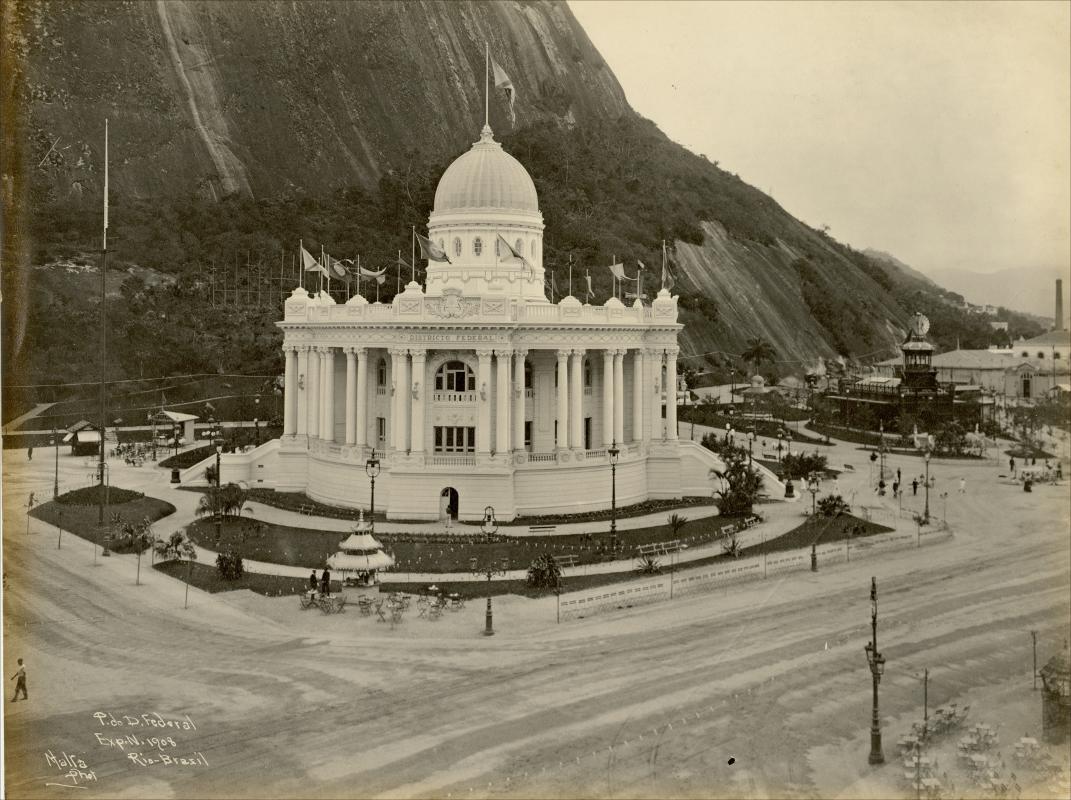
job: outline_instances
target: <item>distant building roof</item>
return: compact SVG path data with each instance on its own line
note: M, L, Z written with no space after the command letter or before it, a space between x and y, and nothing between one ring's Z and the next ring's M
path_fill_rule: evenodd
M1028 340L1019 340L1014 343L1015 347L1024 346L1030 347L1037 346L1056 346L1071 347L1071 330L1053 330Z
M1026 365L1036 370L1050 374L1067 374L1069 370L1068 359L1040 359L1019 356L1022 347L1029 347L1020 341L1012 353L983 350L953 350L934 355L931 360L933 368L999 370L1016 369ZM902 358L892 358L877 363L876 367L892 367L902 364Z
M85 420L82 420L68 427L66 430L71 433L75 433L84 430L96 430L95 426L91 423Z
M196 420L199 418L195 415L185 413L162 410L158 415L166 418L174 422L184 422Z

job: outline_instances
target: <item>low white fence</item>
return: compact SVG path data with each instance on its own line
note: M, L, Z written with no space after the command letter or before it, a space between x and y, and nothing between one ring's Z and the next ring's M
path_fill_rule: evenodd
M783 551L655 576L637 578L633 583L564 594L560 597L559 612L561 620L576 619L604 612L646 604L689 593L716 589L730 584L811 568L811 549ZM945 540L952 535L945 525L937 528L913 532L900 531L825 545L816 548L817 563L820 568L893 550L919 546Z

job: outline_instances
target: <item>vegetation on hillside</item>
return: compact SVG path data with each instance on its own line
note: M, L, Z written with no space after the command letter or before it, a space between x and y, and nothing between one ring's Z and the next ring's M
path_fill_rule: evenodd
M610 258L625 261L631 274L638 260L648 265L644 289L649 296L658 283L662 240L702 243L701 220L718 220L736 241L765 246L784 244L800 255L795 264L806 304L839 353L861 355L881 337L887 323L880 308L900 308L904 318L917 309L930 316L939 346L957 338L963 347L984 346L990 333L984 320L953 309L953 300L889 263L879 263L796 221L773 200L713 163L668 140L652 122L630 115L567 129L545 121L503 136L504 147L524 164L535 180L547 229L544 262L563 294L571 258L575 294L589 269L598 301L610 295ZM109 268L124 271L135 265L175 276L174 282L148 283L131 274L108 307L108 375L113 380L195 373L279 374L282 370L278 304L212 306L212 276L252 292L287 273L286 287L293 286L298 241L317 254L321 246L337 258L361 256L362 265L393 270L380 295L384 303L394 296L397 255L410 256L410 226L425 227L439 177L448 164L427 162L413 151L370 192L354 187L318 195L297 190L255 199L234 195L216 203L194 196L137 199L111 194ZM91 381L99 376L97 330L96 292L62 293L56 285L71 276L26 269L5 271L5 293L14 298L10 280L30 282L25 324L5 306L5 392L10 385ZM25 221L32 243L31 264L40 265L63 259L92 266L99 263L99 198L54 195L46 183L34 186L32 212ZM688 324L717 320L719 301L678 284ZM769 351L753 351L757 365L771 359ZM1013 331L1034 332L1013 317Z

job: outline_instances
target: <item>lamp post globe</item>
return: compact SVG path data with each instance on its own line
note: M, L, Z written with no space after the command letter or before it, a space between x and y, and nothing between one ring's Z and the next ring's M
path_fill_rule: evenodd
M611 467L611 511L610 544L611 552L616 554L617 546L616 521L616 468L620 455L620 449L616 446L616 441L612 441L611 445L607 452Z
M255 415L253 420L254 424L254 435L255 439L254 443L258 448L260 443L259 438L259 408L260 398L258 394L254 399L255 411Z
M816 496L820 489L820 483L816 473L811 473L808 478L807 483L807 489L812 495L812 522L815 518L816 508Z
M879 651L877 647L877 601L876 578L872 577L871 596L872 640L864 645L869 668L872 674L872 690L873 694L872 709L871 740L871 750L868 757L868 762L873 765L884 764L884 756L882 750L878 696L878 686L885 667L885 658Z
M374 518L375 508L374 504L375 494L375 478L380 474L381 465L374 448L366 462L365 467L366 474L370 480L370 522L372 534L374 532Z

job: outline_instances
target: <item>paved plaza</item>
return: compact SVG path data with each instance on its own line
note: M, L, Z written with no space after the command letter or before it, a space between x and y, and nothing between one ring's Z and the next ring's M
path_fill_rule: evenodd
M974 720L995 725L1003 742L1040 734L1040 693L1031 691L1031 630L1038 631L1039 661L1054 653L1067 636L1071 593L1070 501L1067 486L1036 485L1030 494L1006 479L1007 461L932 461L931 513L946 518L954 536L942 543L721 589L556 625L554 599L496 598L494 637L482 637L483 606L477 601L434 622L412 618L394 629L352 611L331 617L301 611L294 597L266 598L243 591L211 596L191 588L189 609L183 609L184 585L146 568L137 587L132 555L96 560L91 545L68 534L57 551L55 529L33 519L26 534L25 497L51 497L52 454L6 450L4 454L4 670L10 676L19 657L27 664L29 700L5 703L7 791L9 797L838 797L907 797L895 743L922 714L922 670L930 669L929 704L970 703ZM862 645L870 638L870 576L879 582L879 646L889 661L880 696L887 765L868 767L871 684ZM179 510L155 526L162 536L192 518L197 494L172 490L160 470L113 463L113 483L171 501ZM831 467L854 466L837 479L843 496L881 516L897 507L869 491L870 453L840 443L827 451ZM770 527L798 518L805 503L763 505ZM60 484L85 483L83 459L62 458ZM1046 796L1050 784L1022 772L1023 796ZM921 458L892 456L906 478L923 472ZM909 496L903 506L920 509L924 495ZM257 506L254 517L284 513Z

